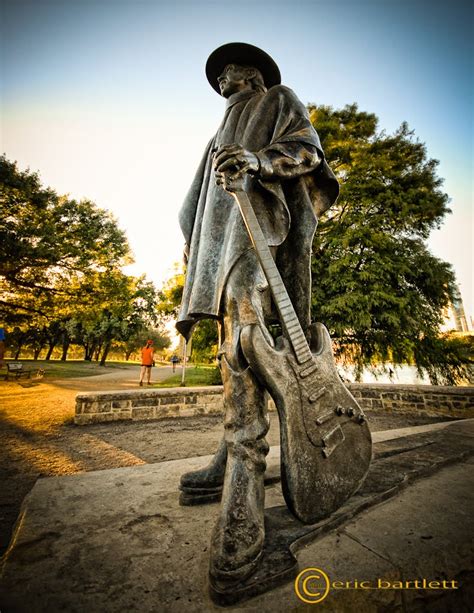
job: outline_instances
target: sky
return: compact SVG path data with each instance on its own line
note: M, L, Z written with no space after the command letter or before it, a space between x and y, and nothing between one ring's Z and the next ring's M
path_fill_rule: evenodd
M183 243L177 215L204 149L222 119L225 102L207 83L204 73L205 60L215 48L227 42L244 41L265 49L279 64L283 83L293 89L302 101L339 107L356 102L361 110L377 114L382 129L391 134L404 120L427 147L429 156L440 161L438 173L450 198L452 212L428 242L433 253L454 266L467 313L474 316L473 259L473 3L469 1L390 0L274 1L257 0L183 1L79 0L0 0L0 54L1 151L23 169L38 171L44 184L78 199L86 198L111 211L127 234L135 259L131 274L145 274L159 286L173 273L175 262L181 261Z

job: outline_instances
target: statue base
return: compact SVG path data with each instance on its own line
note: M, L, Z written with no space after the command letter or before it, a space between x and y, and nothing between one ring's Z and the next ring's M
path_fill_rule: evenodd
M218 605L229 606L257 596L295 579L300 571L295 553L303 546L316 540L369 508L393 497L403 488L417 480L435 473L444 466L463 459L473 453L472 441L465 446L461 443L453 457L453 447L445 444L432 444L442 440L442 433L426 432L428 433L382 443L377 446L367 477L359 490L339 509L328 518L312 525L305 525L293 517L285 506L266 508L265 515L266 537L262 561L253 575L241 583L233 584L229 591L220 591L213 586L211 581L209 587L210 598Z
M208 587L209 541L219 506L183 507L178 504L180 476L186 471L203 468L212 458L204 457L58 477L39 479L25 500L12 544L1 562L0 601L4 610L48 612L52 610L121 612L138 608L145 613L159 610L174 613L186 610L213 611ZM258 571L241 585L234 586L233 594L210 592L213 600L222 605L236 604L237 610L265 613L301 607L292 581L302 569L315 565L327 572L331 579L401 579L399 568L407 578L442 576L463 581L472 559L469 537L471 516L467 512L473 492L471 463L460 461L474 450L474 419L462 421L374 434L374 460L363 488L327 520L308 526L294 519L284 506L279 483L266 487L267 547ZM332 590L328 598L332 610L402 610L402 595L409 610L411 603L447 597L461 599L463 589L447 593L434 590ZM272 448L268 457L269 468L278 469L277 448ZM463 605L450 601L443 610L463 610ZM449 543L449 560L438 553ZM417 479L416 484L397 497L402 488Z

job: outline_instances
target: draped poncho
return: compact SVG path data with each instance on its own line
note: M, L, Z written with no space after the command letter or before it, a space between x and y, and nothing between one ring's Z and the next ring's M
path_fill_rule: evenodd
M221 146L235 143L256 154L261 162L258 176L246 176L245 187L269 245L277 248L276 262L304 330L309 327L311 282L310 265L311 247L318 216L334 203L338 194L338 182L325 160L319 138L311 123L306 109L291 89L277 84L266 92L246 91L236 93L229 97L224 118L216 134L208 145L180 212L180 223L189 252L182 302L177 324L177 330L187 338L194 324L201 318L217 318L222 314L220 304L227 277L241 255L252 247L234 197L215 183L212 154Z

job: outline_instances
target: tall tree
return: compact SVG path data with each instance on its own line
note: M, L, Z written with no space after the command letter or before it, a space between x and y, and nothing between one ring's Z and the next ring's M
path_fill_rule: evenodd
M122 266L132 261L126 236L109 213L88 200L78 201L59 195L53 190L42 186L38 174L21 170L2 155L0 159L0 290L0 317L10 330L15 329L14 339L18 356L22 346L28 346L37 358L42 349L47 347L46 359L50 357L55 346L62 342L64 360L71 342L84 345L86 359L97 358L104 364L114 341L123 342L149 328L156 328L160 322L156 306L158 297L155 287L143 277L137 278L122 273Z
M216 320L201 320L196 326L193 332L192 351L192 357L195 362L213 362L216 360L218 349L218 328Z
M356 105L347 106L341 110L311 105L308 110L322 140L326 155L341 184L339 201L321 218L313 247L313 292L312 299L313 319L326 323L337 345L338 354L356 365L356 374L359 378L363 368L386 362L415 364L421 373L426 372L434 382L454 383L463 373L463 357L449 339L443 337L440 332L444 309L456 295L455 277L451 266L432 255L424 243L432 230L440 226L447 212L448 196L442 191L442 181L437 175L437 161L429 158L424 144L417 141L405 122L392 136L379 131L376 115L359 111Z
M160 319L156 306L157 300L157 292L153 284L140 277L129 276L118 270L90 273L77 280L77 286L72 286L73 294L81 297L81 308L72 312L73 326L69 326L75 342L84 346L84 360L98 359L104 365L112 345L117 342L123 342L149 328L158 326Z
M425 145L419 142L405 122L392 136L378 130L377 115L360 111L355 103L338 110L323 106L310 105L307 110L321 138L326 156L342 186L338 202L320 220L313 247L312 319L327 324L334 341L337 354L354 367L357 379L366 367L379 368L383 363L414 364L421 374L427 374L434 383L455 383L466 375L469 358L469 344L441 333L440 327L444 320L444 310L456 296L455 276L451 266L430 253L425 242L432 230L439 227L449 210L448 199L442 188L442 179L437 176L438 161L429 158ZM183 275L177 274L164 285L159 309L170 317L177 317L182 293ZM217 340L214 322L201 322L195 331L193 346L202 354L210 355Z
M178 266L176 266L176 270L172 276L164 282L159 294L158 309L162 316L170 320L177 319L182 297L184 282L184 272L180 270Z
M0 314L11 323L20 323L36 313L47 315L58 294L66 292L71 275L115 269L131 261L129 247L125 235L111 215L88 200L78 201L59 195L52 189L42 187L38 174L19 170L16 164L0 156L0 287L2 294L0 301Z
M211 362L216 359L218 347L218 329L216 320L202 320L193 328L192 345L192 359L196 361L205 362ZM170 321L177 318L181 302L184 283L184 273L177 268L174 274L164 283L159 293L159 300L157 306L158 310L164 318Z
M144 347L147 340L149 339L153 341L153 347L156 353L171 346L171 340L163 325L160 325L155 328L146 328L138 329L131 334L122 342L117 343L117 348L124 350L124 356L127 361L134 355L137 359L140 354L140 350Z

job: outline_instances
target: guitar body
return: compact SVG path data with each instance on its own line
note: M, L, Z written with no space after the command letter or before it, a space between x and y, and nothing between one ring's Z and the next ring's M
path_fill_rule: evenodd
M241 346L250 367L273 398L279 414L281 449L281 473L284 498L290 510L300 521L311 524L327 517L341 506L361 485L368 471L371 459L371 437L365 416L356 401L341 381L335 366L330 337L326 328L320 322L313 325L311 331L312 342L308 344L298 318L243 184L244 170L238 168L236 174L226 173L225 187L235 198L259 262L267 279L285 336L279 338L274 348L267 342L260 327L256 324L246 326L241 332Z
M359 405L342 382L336 370L329 333L321 323L312 325L311 359L299 364L287 340L281 336L275 347L269 345L258 325L248 325L242 332L241 340L244 353L253 371L272 396L279 414L281 447L281 471L283 494L289 509L300 521L310 524L326 518L343 504L361 485L367 473L371 459L371 436L366 419Z

